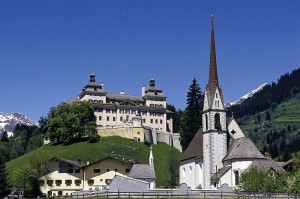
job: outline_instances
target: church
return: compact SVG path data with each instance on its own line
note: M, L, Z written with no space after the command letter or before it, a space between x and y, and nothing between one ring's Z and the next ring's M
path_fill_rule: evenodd
M210 190L217 189L226 183L230 188L235 188L239 185L241 172L246 171L252 167L256 167L263 171L284 172L284 169L276 162L266 157L261 153L250 139L246 137L241 129L233 117L227 119L222 90L219 84L216 57L216 53L214 33L214 19L212 15L211 28L211 35L210 58L208 83L205 90L204 105L202 115L202 126L198 131L189 145L182 155L180 162L180 184L185 183L192 189L199 189Z

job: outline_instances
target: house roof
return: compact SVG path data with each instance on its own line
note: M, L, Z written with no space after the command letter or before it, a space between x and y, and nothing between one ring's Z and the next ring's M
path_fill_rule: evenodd
M129 173L128 176L132 178L139 179L155 179L156 177L154 167L154 165L146 164L134 164Z
M264 172L271 171L269 170L274 170L276 172L285 172L285 170L276 162L272 160L266 159L257 159L259 160L254 160L251 164L246 170L246 171L250 169L250 168L254 168L255 167Z
M224 157L223 161L235 159L245 159L249 158L254 159L266 159L256 147L250 139L246 137L241 137L243 138L234 139L230 145L229 148L227 155Z
M105 158L98 160L87 165L84 167L87 167L91 165L97 164L106 160L111 160L116 161L123 165L124 164L130 165L131 167L132 163L126 163L123 161L113 157L105 157Z
M211 176L211 180L219 180L229 169L230 171L231 166L225 166L227 167L223 167L216 172L218 173L216 173Z
M187 148L182 155L181 160L182 161L194 158L195 159L199 159L203 158L203 131L201 127L196 134Z
M86 166L86 163L85 162L81 162L79 159L78 161L70 160L66 159L57 157L54 157L50 160L54 160L67 163L68 164L70 164L80 168Z

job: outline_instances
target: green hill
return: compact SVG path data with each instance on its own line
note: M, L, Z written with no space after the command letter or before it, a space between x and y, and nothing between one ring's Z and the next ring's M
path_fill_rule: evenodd
M237 120L244 132L246 132L252 140L253 140L260 150L265 152L267 151L271 153L272 157L276 158L279 160L285 160L296 154L300 149L299 143L300 139L300 93L294 97L285 101L277 106L273 107L254 115L247 115L242 117ZM271 121L267 123L266 118L268 113L270 114Z
M51 144L43 146L8 162L6 164L9 175L11 176L16 168L22 167L22 165L26 165L27 163L32 164L38 160L43 159L49 159L52 157L59 157L74 160L88 161L91 162L104 158L108 156L112 157L116 157L120 159L124 158L126 162L136 161L140 163L148 163L149 153L150 152L149 147L145 144L128 139L119 137L107 137L101 139L99 143L94 143L80 142L67 145L60 144L60 145ZM154 158L155 168L157 180L157 187L164 186L171 187L171 181L170 164L175 158L175 162L179 162L181 154L178 150L164 143L160 143L157 145L152 145ZM178 177L178 167L176 164L177 172Z

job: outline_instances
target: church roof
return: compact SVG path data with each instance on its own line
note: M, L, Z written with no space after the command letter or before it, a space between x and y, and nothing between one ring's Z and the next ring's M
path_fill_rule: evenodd
M254 168L255 167L264 172L266 172L272 170L276 172L285 172L285 170L276 162L272 160L266 159L257 159L259 160L254 160L251 164L246 170L246 171L250 169L250 168Z
M227 155L224 157L223 161L235 159L249 159L247 158L256 159L266 159L256 147L252 141L248 138L247 137L243 137L241 138L240 138L232 140L232 142L229 147Z
M181 162L182 161L190 159L199 159L203 158L203 131L201 127L196 134L187 148L184 152L181 158Z
M216 172L218 173L216 173L211 176L211 180L217 180L221 178L227 171L231 169L231 166L225 166L227 167L223 167Z
M134 164L129 173L128 176L129 177L137 179L155 179L156 177L154 167L154 165L146 164Z

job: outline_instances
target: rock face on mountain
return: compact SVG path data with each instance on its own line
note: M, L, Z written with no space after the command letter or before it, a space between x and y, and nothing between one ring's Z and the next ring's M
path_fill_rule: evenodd
M269 84L265 83L261 85L256 89L247 94L246 94L243 96L238 100L234 102L228 103L225 105L227 108L234 105L240 104L245 100L252 97L253 95L261 90L267 85Z
M33 121L26 116L20 113L15 112L9 113L4 113L0 112L0 134L1 136L4 131L7 131L9 137L13 135L13 131L14 129L17 124L22 124L30 126L34 126L38 124L37 123Z

